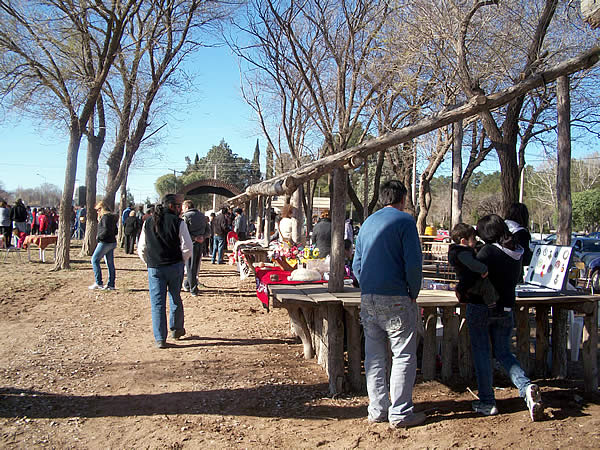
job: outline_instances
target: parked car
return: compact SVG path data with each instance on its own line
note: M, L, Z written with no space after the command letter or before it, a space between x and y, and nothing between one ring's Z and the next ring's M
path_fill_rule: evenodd
M591 287L594 293L600 293L600 257L594 259L590 261L588 268L589 278Z
M600 232L592 232L590 233L589 233L585 236L588 237L593 238L600 239Z
M576 260L582 261L584 262L587 273L589 273L591 262L600 257L600 239L579 236L579 237L572 238L571 245ZM556 237L544 243L551 245L555 245Z

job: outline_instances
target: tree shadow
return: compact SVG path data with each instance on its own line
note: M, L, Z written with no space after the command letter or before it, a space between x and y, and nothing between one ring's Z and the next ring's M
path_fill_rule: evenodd
M238 415L259 417L327 419L334 418L357 418L366 416L366 406L352 406L324 405L313 406L306 404L313 399L323 397L328 388L326 383L314 385L297 385L293 384L273 385L265 385L249 388L175 392L155 394L121 395L63 395L18 388L0 388L0 417L11 418L27 416L29 418L58 418L81 417L86 418L171 415L181 414L224 415Z

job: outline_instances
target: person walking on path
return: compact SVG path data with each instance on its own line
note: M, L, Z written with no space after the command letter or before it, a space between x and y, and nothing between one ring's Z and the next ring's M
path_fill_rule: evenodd
M115 290L115 285L116 273L114 263L114 251L117 245L116 241L118 217L110 211L104 202L101 201L96 204L95 208L98 212L99 220L97 234L97 245L91 259L92 266L95 278L95 283L89 286L89 290L100 289ZM100 263L103 257L105 261L108 269L108 283L105 287L103 284L102 273Z
M131 210L124 224L125 244L125 248L126 254L134 254L134 248L137 237L141 228L141 222L138 218L135 211Z
M228 219L228 208L224 206L222 209L220 214L216 215L212 222L214 235L213 238L212 261L214 265L216 261L219 265L223 263L223 256L225 244L227 237L227 235L230 230Z
M138 255L147 264L153 333L156 345L160 349L167 348L166 340L167 336L166 299L168 290L170 303L169 328L173 339L177 340L186 334L184 326L184 310L180 293L182 285L184 272L184 264L192 255L192 244L188 229L183 220L179 216L182 204L182 195L168 194L163 197L162 205L157 205L154 214L144 222L138 244Z
M416 358L418 309L416 301L422 282L422 252L414 218L403 211L407 190L400 181L392 180L384 183L380 189L380 200L383 208L367 218L360 230L356 240L353 270L360 284L361 292L361 316L365 337L365 370L369 400L368 417L369 422L389 422L391 428L409 427L420 425L426 420L426 414L414 412L412 393L416 376L417 362ZM387 379L388 345L392 353L391 375Z
M195 296L199 295L198 284L198 274L201 263L201 259L205 240L210 236L210 228L208 223L208 219L205 214L197 210L191 200L185 200L183 203L183 218L187 226L193 245L192 257L186 261L187 278L184 282L183 289Z
M510 342L514 325L513 310L515 303L515 288L522 274L521 262L524 252L502 218L493 213L480 219L477 224L477 234L486 243L477 254L477 259L488 266L488 278L500 295L495 308L491 309L484 304L467 303L466 320L469 332L477 382L479 400L472 403L473 410L487 416L498 414L493 387L493 375L491 362L492 354L508 374L527 406L532 421L540 420L544 417L539 387L531 382L510 350Z

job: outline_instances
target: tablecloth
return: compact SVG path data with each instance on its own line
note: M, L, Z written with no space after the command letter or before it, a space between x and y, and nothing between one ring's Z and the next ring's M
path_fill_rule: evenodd
M48 247L49 245L57 243L57 235L30 235L25 238L23 245L23 248L27 248L29 244L34 244L38 246L42 250Z
M268 284L296 284L319 283L323 283L327 281L323 280L319 280L311 282L303 281L289 281L288 278L292 271L286 271L282 269L274 267L268 267L264 268L256 268L256 290L258 299L262 302L264 307L268 309L269 305L268 292Z

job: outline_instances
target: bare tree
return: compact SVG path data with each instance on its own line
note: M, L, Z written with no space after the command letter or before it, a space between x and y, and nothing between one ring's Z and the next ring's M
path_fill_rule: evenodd
M43 113L66 124L69 134L65 180L59 214L60 218L55 270L68 268L70 264L70 223L78 152L82 136L119 47L124 27L137 6L137 1L112 2L110 7L98 2L67 0L56 0L52 2L32 1L15 5L13 1L1 0L0 5L0 19L3 25L0 31L0 47L3 53L2 73L0 91L3 95L3 99L30 112ZM84 81L77 76L73 61L82 60L93 67L93 75ZM94 40L101 43L100 50L93 60L88 61L87 48L94 35Z

